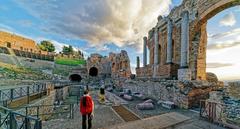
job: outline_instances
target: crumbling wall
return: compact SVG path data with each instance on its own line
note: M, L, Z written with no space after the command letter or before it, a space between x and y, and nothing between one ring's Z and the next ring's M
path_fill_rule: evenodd
M183 82L176 80L169 80L149 81L143 81L139 80L141 81L128 81L123 84L123 88L125 88L129 89L133 92L138 92L142 93L145 97L149 97L158 100L166 101L170 101L174 102L174 104L181 108L189 108L193 107L198 106L200 100L203 100L208 98L209 96L209 92L218 89L218 84L216 83L211 83L204 81L187 81Z

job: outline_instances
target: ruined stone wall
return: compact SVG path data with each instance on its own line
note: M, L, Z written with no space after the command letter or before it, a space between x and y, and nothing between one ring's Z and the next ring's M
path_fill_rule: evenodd
M1 62L5 63L19 66L32 69L35 70L53 70L54 68L54 62L41 60L35 59L31 59L31 60L27 58L23 57L19 57L11 55L3 54L0 53L0 62Z
M109 59L112 64L111 67L112 65L112 70L111 68L112 73L113 74L111 74L113 78L120 77L130 77L131 73L130 62L128 55L126 51L122 50L121 53L116 54L110 53L109 55Z
M43 51L40 50L37 45L32 39L24 38L24 37L13 34L6 32L0 31L0 46L7 47L9 47L8 44L9 42L12 49L20 50L25 51L36 53L40 53L39 52L42 54L45 54L46 56L47 52Z
M109 55L108 57L104 57L98 54L92 54L87 61L87 68L89 72L90 68L95 67L98 69L98 72L100 76L102 75L104 76L111 75L111 77L116 78L122 77L126 78L130 77L131 73L130 61L128 55L126 51L123 50L119 53L109 53Z
M202 100L207 99L209 95L207 94L212 91L218 89L218 84L214 83L209 83L205 81L179 82L181 81L173 80L157 80L159 81L154 80L146 79L150 81L140 81L142 80L135 81L129 81L124 83L122 87L129 89L133 92L137 92L142 93L145 97L149 97L158 100L166 101L170 101L174 102L174 104L181 108L190 108L199 105L199 101Z
M157 24L148 32L147 43L147 47L150 53L148 56L150 61L147 67L141 68L136 68L137 77L143 77L144 73L146 77L150 74L152 74L152 77L163 78L168 78L172 76L177 76L181 79L194 80L206 80L206 58L207 36L207 32L206 28L207 24L207 20L223 10L240 4L240 0L183 0L181 5L172 9L169 15L165 17L159 16ZM172 52L171 63L179 66L179 73L173 72L170 70L162 70L167 67L164 65L168 62L166 61L167 55L167 47L171 54ZM153 73L147 73L145 72L144 68L148 69L149 66L155 67ZM159 57L157 64L153 64L157 58L154 58L154 55L160 56ZM159 44L159 50L154 48L156 43ZM154 36L157 32L158 38L156 41ZM162 75L170 75L168 76L160 76ZM172 43L172 49L170 44ZM182 49L181 48L182 44L183 45Z
M104 57L99 54L95 54L97 53L93 54L90 54L92 55L88 58L87 62L87 66L88 74L90 69L90 68L95 67L98 69L98 73L100 73L101 74L103 70L102 69L102 60Z

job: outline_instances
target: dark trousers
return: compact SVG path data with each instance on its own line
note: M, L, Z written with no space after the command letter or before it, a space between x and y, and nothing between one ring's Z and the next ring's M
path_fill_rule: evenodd
M88 129L91 129L92 125L92 119L91 114L86 114L88 115L82 115L82 129L87 129L87 119L88 121Z

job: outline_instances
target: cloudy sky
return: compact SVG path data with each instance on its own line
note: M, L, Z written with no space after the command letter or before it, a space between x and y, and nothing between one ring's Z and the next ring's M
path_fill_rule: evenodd
M182 0L68 0L64 1L56 0L0 0L0 29L6 31L34 39L37 42L44 40L50 40L56 45L57 51L61 51L62 45L72 45L76 48L84 51L87 57L91 53L97 52L103 55L108 55L109 52L120 52L121 48L127 50L130 58L132 67L135 67L136 63L136 56L142 57L142 37L147 35L148 30L152 28L156 24L158 15L167 15L173 7L180 4ZM238 51L240 47L240 7L233 7L222 12L209 20L208 27L208 36L209 38L207 55L208 71L215 72L221 80L240 79L240 73L235 70L240 67L240 52Z

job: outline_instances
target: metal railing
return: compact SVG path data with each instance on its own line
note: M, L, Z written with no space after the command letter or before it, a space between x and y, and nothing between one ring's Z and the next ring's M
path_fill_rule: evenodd
M63 88L63 87L72 85L77 84L67 81L44 81L46 82L41 82L33 84L34 85L27 86L23 86L14 88L6 89L1 89L0 92L0 105L7 106L7 102L11 102L15 100L20 98L27 97L27 104L29 104L30 98L30 96L37 94L41 97L42 97L42 93L48 92L47 91L47 84L53 84L51 85L55 87L53 88Z
M235 129L239 129L240 127L240 106L220 103L209 101L200 101L200 117L205 119L213 123L216 123L220 125Z
M0 90L0 102L8 101L12 101L16 99L24 97L28 97L28 101L29 103L29 99L30 95L32 95L36 93L40 93L45 92L47 91L46 84L34 84L36 85L29 86L15 87L17 88L4 89Z
M73 119L74 117L74 104L65 104L61 105L37 105L21 107L21 111L20 109L19 111L25 114L28 116L36 117L42 120L46 120L50 119L59 118Z
M40 119L33 117L22 114L12 110L5 107L0 106L0 128L3 129L42 129L42 123Z

